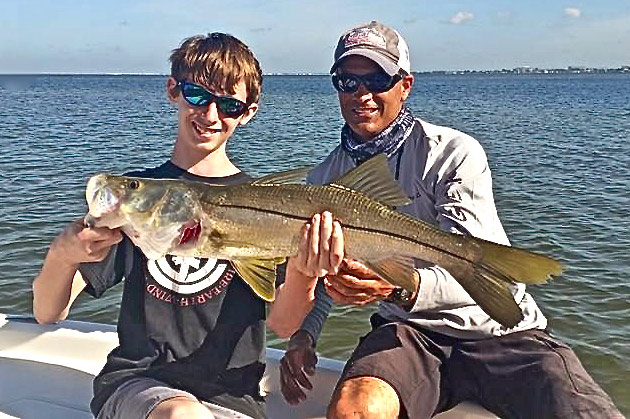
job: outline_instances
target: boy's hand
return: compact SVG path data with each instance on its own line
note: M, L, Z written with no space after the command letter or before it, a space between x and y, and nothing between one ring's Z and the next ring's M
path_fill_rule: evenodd
M111 246L116 243L122 241L122 234L119 229L97 228L86 227L82 218L69 224L63 231L53 242L51 246L51 252L58 262L71 266L75 266L81 263L88 262L97 262L103 260L107 255Z
M309 333L299 329L290 339L285 354L280 362L280 375L281 391L288 404L296 405L305 400L307 396L303 388L312 390L313 386L307 376L314 376L317 360L312 339Z
M289 261L289 266L305 276L310 278L323 276L330 273L337 273L343 259L344 253L344 241L341 226L338 221L334 221L331 213L326 211L321 214L315 214L310 222L305 224L301 232L301 237L297 255L292 257Z
M344 259L338 274L334 275L329 274L324 281L327 293L331 296L336 303L342 304L365 305L388 297L395 287L387 281L381 278L375 273L361 263L353 260Z

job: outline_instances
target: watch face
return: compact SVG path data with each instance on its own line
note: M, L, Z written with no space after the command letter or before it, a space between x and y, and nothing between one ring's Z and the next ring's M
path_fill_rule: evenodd
M392 291L388 297L384 299L384 301L392 303L402 307L410 304L413 293L412 293L405 289L400 287L395 287Z
M408 303L410 300L411 296L411 292L407 291L409 290L403 289L401 287L400 296L400 301L404 303Z

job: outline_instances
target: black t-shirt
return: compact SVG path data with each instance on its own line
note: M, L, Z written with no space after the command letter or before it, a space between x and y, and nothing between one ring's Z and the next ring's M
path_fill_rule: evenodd
M98 298L106 290L124 279L121 307L117 326L120 345L109 354L106 365L94 381L94 397L91 404L92 411L96 416L103 404L116 388L129 379L139 376L149 376L191 393L200 399L223 405L255 417L263 414L262 398L259 394L259 384L265 368L265 304L238 275L229 261L200 258L184 258L170 255L151 261L125 236L123 241L112 248L107 258L99 263L84 263L79 269L87 283L87 292ZM167 161L159 167L127 174L135 177L188 179L223 185L228 185L248 182L252 179L244 173L218 178L206 178L193 175Z

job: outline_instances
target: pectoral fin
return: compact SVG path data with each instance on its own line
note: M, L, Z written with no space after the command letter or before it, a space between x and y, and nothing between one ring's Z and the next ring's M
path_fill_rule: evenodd
M268 302L273 302L275 297L276 266L284 262L285 258L273 259L256 259L252 258L250 259L231 260L236 270L244 280L259 297Z
M401 255L378 261L362 262L373 271L393 285L401 287L411 292L415 292L417 287L418 279L418 275L414 268L415 266L413 258Z

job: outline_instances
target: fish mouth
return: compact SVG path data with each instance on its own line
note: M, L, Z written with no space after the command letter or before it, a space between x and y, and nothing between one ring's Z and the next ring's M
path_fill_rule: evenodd
M105 214L113 213L118 210L122 202L110 187L106 186L107 179L106 175L96 175L89 179L86 191L86 199L88 203L89 213L93 219L99 219Z

